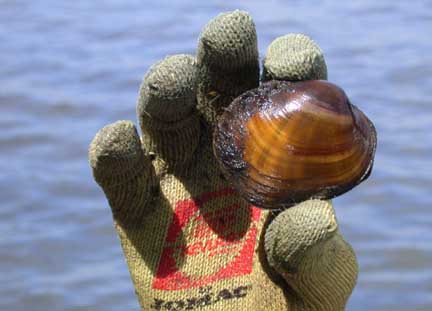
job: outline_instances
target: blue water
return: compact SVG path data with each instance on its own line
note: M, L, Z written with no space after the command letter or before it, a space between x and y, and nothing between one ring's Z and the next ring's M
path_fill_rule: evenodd
M367 182L334 201L342 231L357 252L360 268L358 284L346 310L407 310L432 310L432 52L432 0L396 1L392 0L334 1L114 1L0 0L0 310L10 311L69 310L139 310L106 200L92 178L87 160L88 144L99 128L118 119L136 120L135 106L140 80L151 64L171 53L194 53L199 33L208 20L221 12L238 8L250 11L256 23L261 57L269 43L278 36L291 32L300 32L311 36L324 50L329 71L329 79L343 87L351 99L374 121L380 136L374 172Z

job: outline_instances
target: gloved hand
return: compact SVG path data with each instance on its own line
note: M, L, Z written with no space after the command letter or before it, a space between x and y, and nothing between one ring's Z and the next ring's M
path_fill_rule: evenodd
M89 157L95 179L105 192L112 210L115 227L118 233L142 310L314 310L342 311L356 282L357 264L354 252L340 234L332 205L329 201L310 200L280 212L263 210L249 205L233 191L222 175L212 152L212 130L219 114L235 97L259 84L259 69L256 30L251 18L246 12L237 11L219 15L206 26L200 37L196 59L188 54L168 57L151 67L141 86L137 110L142 133L141 139L131 121L119 121L102 128L91 143ZM326 79L326 66L320 48L304 35L289 35L275 40L268 49L264 62L263 79L301 80L306 79Z

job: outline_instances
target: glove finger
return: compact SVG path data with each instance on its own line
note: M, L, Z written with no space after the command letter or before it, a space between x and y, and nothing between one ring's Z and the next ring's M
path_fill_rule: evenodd
M140 88L137 109L137 113L143 134L143 143L146 149L171 164L181 164L188 160L194 152L198 144L199 138L199 120L196 111L196 96L197 70L195 58L190 55L174 55L166 58L152 66L145 76Z
M134 216L134 213L129 210L133 208L142 209L146 202L157 188L157 184L153 167L149 158L144 155L136 128L131 121L118 121L101 129L95 136L90 145L89 152L89 160L95 180L103 189L108 199L113 212L115 216L126 211L129 216Z
M247 90L257 87L259 82L259 67L257 41L255 25L250 15L246 12L237 10L232 12L224 13L219 15L207 24L200 35L197 53L197 61L200 72L200 77L198 87L198 108L203 113L205 118L212 124L215 120L218 113L236 97Z
M274 40L269 46L266 52L266 55L263 61L263 70L262 81L275 80L297 81L306 80L327 80L327 68L323 53L317 44L308 37L302 34L288 34Z
M349 244L345 241L339 232L336 218L330 201L310 200L301 203L282 212L272 221L265 232L264 246L269 265L280 274L306 305L311 305L318 310L342 310L346 303L356 283L358 267L354 252Z

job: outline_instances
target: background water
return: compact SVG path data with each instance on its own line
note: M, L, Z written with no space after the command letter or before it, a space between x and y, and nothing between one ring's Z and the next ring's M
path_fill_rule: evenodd
M391 0L335 1L137 1L107 1L0 0L0 310L139 310L105 197L92 179L87 160L88 144L99 128L118 119L135 119L135 102L141 78L153 62L173 53L194 53L199 33L208 20L221 12L238 8L247 10L253 15L257 28L261 56L273 38L291 32L301 32L310 35L325 51L330 80L342 86L353 100L375 122L379 135L379 143L373 175L367 182L334 201L342 231L356 250L360 265L360 276L347 310L432 310L432 219L431 215L432 165L432 3L428 0L395 1Z

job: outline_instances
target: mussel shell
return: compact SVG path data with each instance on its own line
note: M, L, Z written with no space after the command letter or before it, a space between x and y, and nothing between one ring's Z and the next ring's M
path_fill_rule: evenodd
M315 80L298 82L272 81L262 84L259 88L246 92L234 100L221 117L215 129L213 146L215 155L218 160L224 174L243 197L251 203L259 207L272 209L285 208L310 198L329 199L342 194L353 188L368 177L372 169L376 145L376 131L371 121L356 107L352 105L342 89L328 81Z

